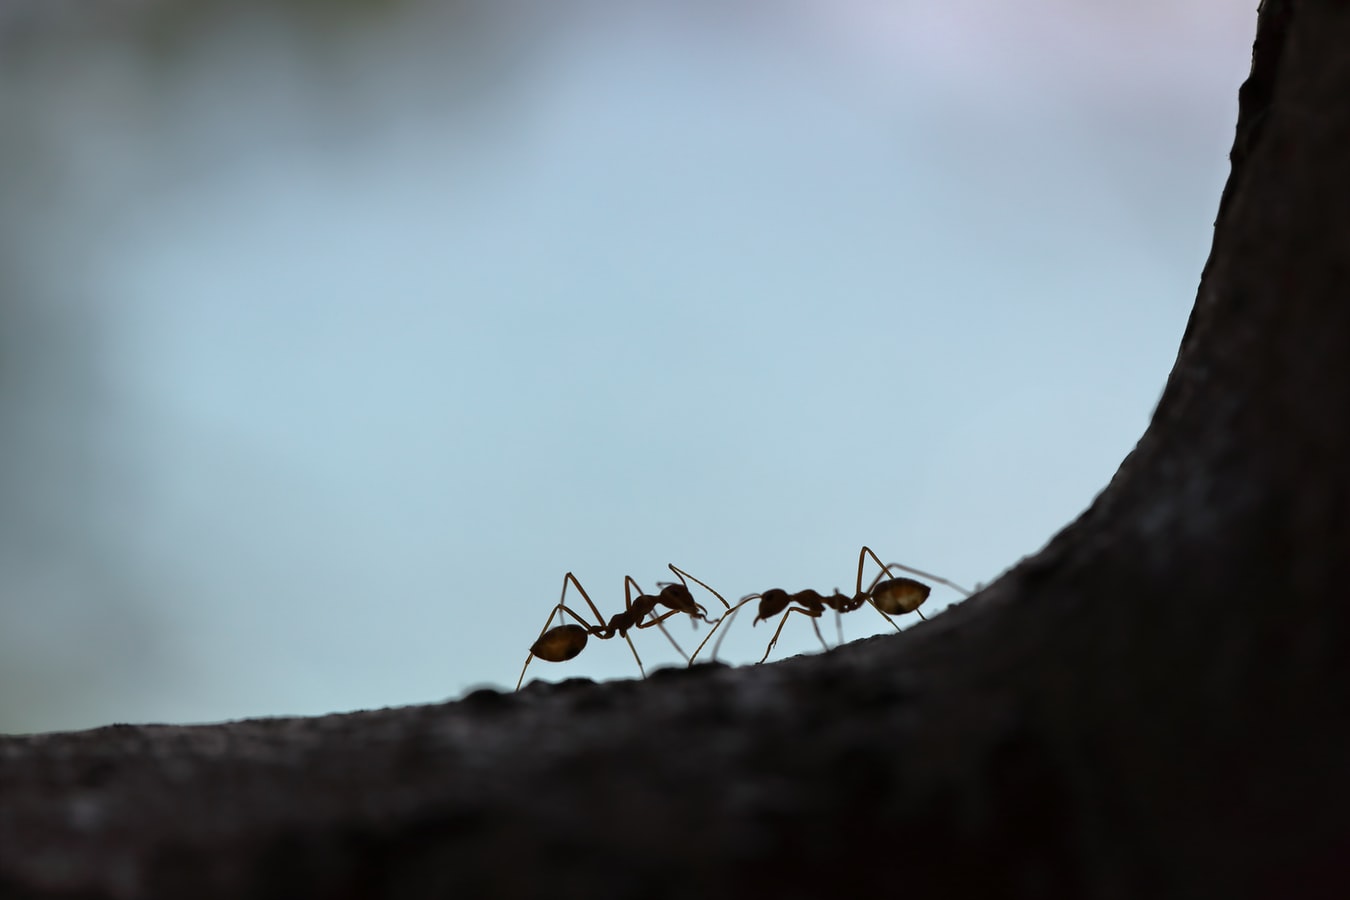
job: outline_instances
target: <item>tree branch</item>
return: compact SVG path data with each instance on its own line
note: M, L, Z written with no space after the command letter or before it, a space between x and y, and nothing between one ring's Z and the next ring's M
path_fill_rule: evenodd
M456 703L309 719L260 720L190 728L117 726L87 732L0 739L0 896L105 898L531 896L570 897L816 897L878 888L912 897L1337 897L1350 895L1350 716L1350 478L1350 103L1350 7L1327 0L1264 0L1213 247L1176 365L1147 433L1094 505L1043 550L973 599L905 632L767 666L662 672L644 682L535 684L516 695L481 690Z

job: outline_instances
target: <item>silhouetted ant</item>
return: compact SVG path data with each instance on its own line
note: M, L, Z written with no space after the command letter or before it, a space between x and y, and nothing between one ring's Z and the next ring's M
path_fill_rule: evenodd
M516 689L520 689L528 665L536 657L549 662L563 662L580 655L591 635L605 641L617 635L624 637L645 679L645 669L628 634L630 630L657 626L687 662L692 661L661 623L680 612L712 624L720 623L721 617L716 620L708 619L706 609L694 600L686 579L690 579L710 592L729 610L730 606L720 594L702 581L670 564L670 568L681 581L677 583L659 583L660 591L655 595L646 595L631 576L624 576L625 609L611 618L607 623L580 583L571 572L566 573L559 602L551 613L525 661ZM577 588L595 617L597 625L588 622L564 603L569 582ZM564 614L571 616L577 624L563 624L549 628L554 619ZM659 605L670 610L659 615L655 611Z
M890 577L892 568L915 574L952 588L969 597L970 592L948 580L898 563L884 564L869 547L864 546L860 552L854 595L850 597L836 591L829 596L809 589L794 593L773 589L744 596L720 618L695 651L691 660L696 659L707 642L723 623L734 617L741 607L753 600L759 599L759 612L752 625L782 613L782 618L759 663L763 663L776 644L790 614L795 611L809 618L816 635L825 649L829 649L816 621L828 609L833 609L838 616L855 610L868 603L899 632L899 627L890 616L914 612L925 618L918 609L928 598L932 588L923 582L903 576ZM882 569L864 592L862 586L862 575L865 562L869 555ZM726 633L713 647L714 661Z

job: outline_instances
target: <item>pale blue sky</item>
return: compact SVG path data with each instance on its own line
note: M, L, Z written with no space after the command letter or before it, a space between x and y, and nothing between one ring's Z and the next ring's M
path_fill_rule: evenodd
M27 486L27 511L3 524L0 731L322 712L442 700L483 684L510 688L570 569L607 614L619 610L625 573L651 589L673 561L734 599L761 588L851 587L859 546L973 586L1033 552L1091 501L1144 429L1176 350L1211 236L1255 14L1215 0L1097 11L1051 2L886 5L819 2L722 15L590 8L571 17L518 12L479 39L416 5L333 39L261 22L213 27L168 59L96 36L82 53L14 62L0 99L24 127L25 186L0 208L22 284L83 351L79 365L30 366L21 396L40 411L13 445L10 483ZM533 663L530 677L636 677L626 646L610 640L566 664ZM733 663L757 659L771 632L741 616L722 650ZM819 650L808 624L793 617L774 656ZM675 661L659 634L636 639L649 666ZM846 639L887 627L864 609L844 619ZM687 623L671 630L692 650ZM933 611L956 598L935 590Z

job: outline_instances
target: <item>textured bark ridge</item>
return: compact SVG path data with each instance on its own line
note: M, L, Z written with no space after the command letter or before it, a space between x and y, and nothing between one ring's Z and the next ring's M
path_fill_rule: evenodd
M516 696L481 690L456 703L310 719L261 720L192 728L118 726L81 733L0 739L0 896L105 898L534 896L565 897L818 897L877 890L906 897L1350 897L1350 161L1350 6L1329 0L1265 0L1210 258L1175 368L1148 432L1092 507L1043 549L972 600L906 632L772 665L659 673L645 682L534 684Z

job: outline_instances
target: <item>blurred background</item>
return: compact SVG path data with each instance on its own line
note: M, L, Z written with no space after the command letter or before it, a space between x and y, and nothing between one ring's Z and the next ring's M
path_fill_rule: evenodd
M1089 503L1142 433L1171 365L1207 253L1255 24L1255 0L1149 0L1129 5L1048 0L471 3L9 2L0 17L0 732L324 712L444 700L483 684L511 689L570 569L606 615L622 609L625 573L652 591L673 561L733 599L768 587L852 590L859 546L973 587L1033 552ZM636 677L628 647L612 639L563 664L533 663L529 678ZM757 660L772 630L735 621L720 655L731 663ZM807 621L792 616L774 657L820 650ZM680 659L654 629L634 638L649 670ZM890 629L866 608L843 618L845 640ZM703 633L672 619L672 634L690 651ZM928 609L960 599L938 587Z

